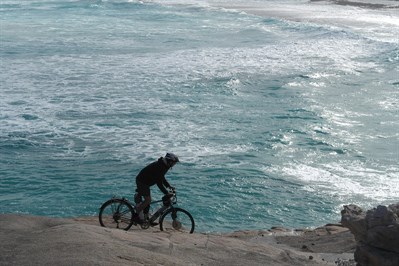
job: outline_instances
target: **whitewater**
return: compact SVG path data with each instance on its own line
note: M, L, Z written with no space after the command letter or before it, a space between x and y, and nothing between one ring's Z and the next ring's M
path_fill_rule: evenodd
M194 215L198 232L220 232L247 229L267 229L272 226L311 227L339 221L341 206L351 203L367 208L399 202L399 15L396 1L378 1L386 7L341 5L326 1L213 1L209 0L123 1L56 0L14 1L6 0L0 4L0 213L22 213L60 217L96 215L101 204L114 195L133 198L136 176L142 167L169 152L178 154L181 162L168 172L167 179L177 188L179 205ZM160 198L160 193L156 187L152 188L153 198Z

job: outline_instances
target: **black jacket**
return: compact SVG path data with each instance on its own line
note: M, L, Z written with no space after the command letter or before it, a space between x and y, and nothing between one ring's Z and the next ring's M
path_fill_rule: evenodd
M136 182L137 182L150 186L157 184L157 185L161 191L165 194L169 193L168 192L165 187L170 187L170 185L166 179L165 180L165 175L169 169L169 167L165 165L161 157L156 161L148 165L140 171L136 178Z

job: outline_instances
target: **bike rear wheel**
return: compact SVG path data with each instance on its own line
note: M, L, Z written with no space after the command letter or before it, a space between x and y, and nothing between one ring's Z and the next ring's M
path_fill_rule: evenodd
M190 234L194 232L195 224L194 220L191 214L187 211L183 209L179 208L171 208L166 212L162 215L159 221L161 231L167 231L172 232L174 231L190 233Z
M129 230L133 223L132 218L135 212L133 208L129 203L122 199L111 199L104 203L101 207L99 213L99 221L101 226L109 228L114 228L126 230Z

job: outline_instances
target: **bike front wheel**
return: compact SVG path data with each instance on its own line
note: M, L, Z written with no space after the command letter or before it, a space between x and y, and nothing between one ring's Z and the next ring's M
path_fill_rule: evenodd
M194 220L191 214L187 211L183 209L179 208L171 208L166 212L162 215L159 221L160 226L160 230L163 231L173 232L174 231L190 233L190 234L194 232L195 224Z
M101 207L99 213L99 221L101 226L109 228L114 228L126 230L129 230L133 223L132 218L135 212L133 208L129 203L122 199L115 199L117 198L106 201Z

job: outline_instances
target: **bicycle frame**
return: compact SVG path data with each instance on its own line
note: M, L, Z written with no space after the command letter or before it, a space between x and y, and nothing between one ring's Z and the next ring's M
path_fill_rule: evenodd
M152 223L170 209L174 209L174 207L173 205L177 204L177 198L175 193L173 193L173 195L169 200L170 203L167 205L165 205L163 200L161 200L153 201L149 204L152 205L163 202L162 203L164 204L158 209L157 209L155 213L148 217L148 221L146 221L140 226L144 229L148 228L150 225Z
M187 211L176 206L177 202L177 198L176 193L172 190L173 194L169 197L164 197L160 200L153 201L149 204L152 205L159 203L163 204L149 217L145 217L143 223L137 223L135 217L136 213L135 208L136 204L132 204L126 197L120 198L115 196L101 205L99 213L99 221L102 227L116 228L125 230L129 230L132 225L140 225L142 229L147 229L151 226L159 225L161 231L172 230L179 230L183 228L187 229L189 233L193 233L195 226L194 220L191 214ZM155 222L159 217L159 222L155 224Z

